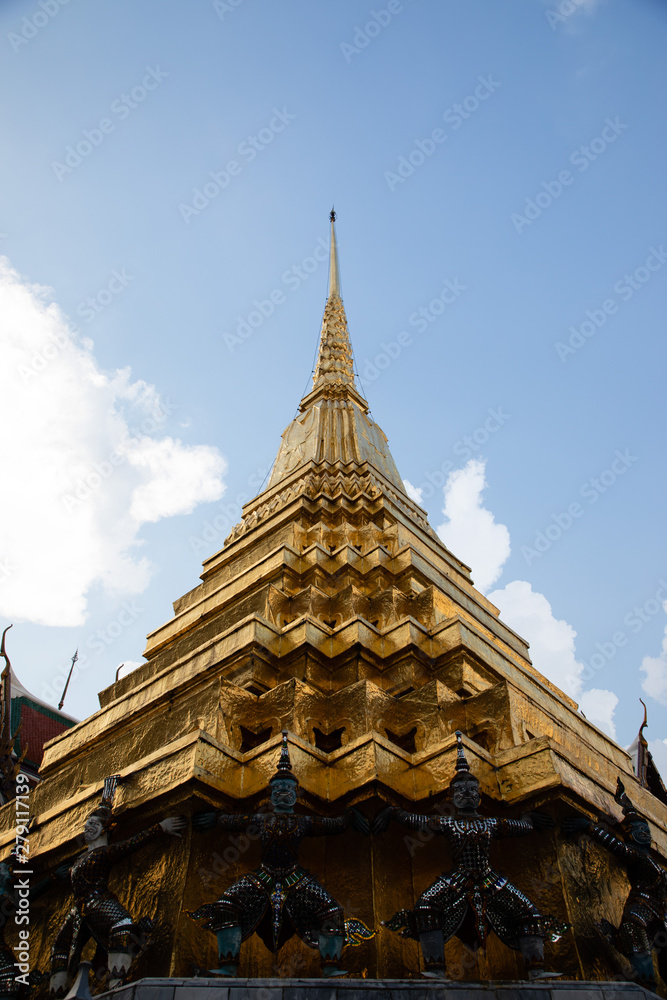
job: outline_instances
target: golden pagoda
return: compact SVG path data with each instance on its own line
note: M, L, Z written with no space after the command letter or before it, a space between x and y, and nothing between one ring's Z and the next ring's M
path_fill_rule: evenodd
M200 584L174 602L174 617L148 636L144 665L99 693L100 710L46 745L40 783L31 796L30 861L36 872L51 871L76 851L86 818L100 798L106 777L117 774L114 839L128 837L166 815L212 809L248 814L266 802L284 728L300 790L298 809L330 817L355 804L370 818L387 803L424 814L443 812L456 761L456 730L462 731L466 757L481 786L484 811L513 818L539 807L556 825L524 840L498 843L493 865L541 907L572 926L557 944L547 945L547 967L575 980L623 979L629 965L596 928L602 917L617 926L629 888L624 869L597 844L561 833L558 823L574 812L620 819L614 795L619 774L634 805L649 819L656 856L667 856L667 805L634 776L630 755L580 714L575 703L532 665L526 642L499 619L498 609L474 587L470 569L447 549L405 489L382 432L355 382L352 351L341 293L335 229L332 217L329 284L313 384L284 433L267 487L248 503L222 549L204 560ZM399 909L410 906L449 861L444 841L394 825L372 838L353 831L308 842L301 859L351 915L377 930L374 938L345 953L346 966L355 977L419 978L422 961L418 945L381 925ZM151 914L157 925L151 943L132 975L186 977L216 964L215 939L188 916L256 864L258 845L245 837L189 829L182 838L154 843L118 867L111 884L129 910ZM449 975L472 981L522 979L521 957L491 935L485 950L472 955L455 938L446 945ZM318 976L317 957L294 938L275 957L255 935L244 948L240 976ZM31 947L33 965L46 972L52 940L70 904L67 890L55 886L33 906ZM4 850L13 843L15 816L10 803L0 810Z

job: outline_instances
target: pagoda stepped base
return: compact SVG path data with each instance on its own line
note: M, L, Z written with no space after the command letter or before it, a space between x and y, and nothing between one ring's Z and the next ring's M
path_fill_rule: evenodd
M658 996L635 983L623 982L546 980L541 982L512 981L502 982L456 982L408 979L392 980L358 979L265 979L147 978L103 994L114 1000L649 1000Z

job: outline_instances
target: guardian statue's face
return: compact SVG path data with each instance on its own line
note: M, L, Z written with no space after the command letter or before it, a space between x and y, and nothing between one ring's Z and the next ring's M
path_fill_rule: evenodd
M277 779L270 784L270 799L275 812L278 813L288 813L292 811L297 799L297 787L295 781L288 779Z
M461 813L475 814L480 804L481 798L478 782L471 778L453 782L451 789L451 801L457 811Z
M90 843L96 840L105 832L103 824L101 820L98 816L92 815L88 817L88 818L84 827L84 839L86 843Z
M650 829L647 822L642 819L631 822L630 829L630 836L633 844L639 848L648 849L651 844L651 838Z

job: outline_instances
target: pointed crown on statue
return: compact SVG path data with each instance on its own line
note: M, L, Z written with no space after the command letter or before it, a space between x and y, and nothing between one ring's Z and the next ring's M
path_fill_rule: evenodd
M113 802L116 788L121 780L121 775L113 775L105 778L102 796L100 803L89 815L89 818L93 816L97 817L101 822L105 830L110 830L115 824L113 817Z
M633 832L633 828L640 824L644 826L648 829L648 823L644 816L638 811L629 798L620 777L618 777L616 791L614 797L615 801L621 806L623 813L623 819L619 825L625 836L630 836L636 840L637 838L636 832Z
M455 773L450 783L450 789L453 784L462 781L470 781L479 784L477 777L471 771L464 751L461 731L456 731L455 734L457 742L457 754L455 768Z
M289 780L298 785L298 780L292 772L292 767L287 740L288 730L282 730L281 750L276 772L269 780L269 784L281 780Z

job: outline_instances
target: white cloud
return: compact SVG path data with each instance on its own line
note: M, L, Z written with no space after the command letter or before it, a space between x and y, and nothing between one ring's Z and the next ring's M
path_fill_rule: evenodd
M660 654L656 657L644 656L640 668L645 675L642 684L643 691L663 705L667 705L667 626L662 641L662 648ZM667 613L667 601L662 607Z
M488 594L489 599L499 608L502 620L529 642L531 658L537 670L571 697L580 701L587 717L611 736L615 735L613 716L618 700L613 692L600 689L583 692L583 663L576 659L575 645L576 631L565 621L554 616L550 603L544 595L533 591L529 582L516 580ZM473 578L479 590L485 593L500 576L504 565L510 554L510 536L506 526L495 522L494 515L482 506L482 493L487 484L485 476L485 461L471 459L464 467L451 473L444 488L444 511L447 521L436 530L449 549L471 566Z
M146 480L136 487L132 493L130 513L139 523L151 522L180 513L190 513L199 502L216 500L221 496L220 479L220 458L217 451L207 446L192 446L186 449L179 441L168 437L158 440L145 436L136 441L126 454L131 466L145 474Z
M581 676L585 665L576 659L575 648L576 630L565 621L554 617L550 603L543 594L533 591L529 582L516 580L489 594L489 599L499 608L502 620L529 642L531 658L536 668L571 697L578 698L583 687Z
M48 302L49 290L24 282L4 258L0 258L0 369L3 373L4 432L0 441L3 482L0 501L0 615L39 624L77 626L85 620L88 591L99 584L111 591L130 594L144 590L150 577L150 562L137 554L140 526L175 514L188 513L199 503L218 499L224 491L225 460L213 446L190 446L158 432L167 415L156 388L140 380L131 381L129 369L110 374L99 369L90 341L77 336L56 304Z
M585 665L576 658L575 646L576 632L572 626L564 620L555 618L550 603L543 594L534 591L527 581L513 581L504 587L489 594L489 599L499 608L502 620L529 642L531 659L536 669L572 698L578 701L581 709L587 718L613 738L615 738L614 712L619 700L613 692L603 689L592 689L584 692L582 676Z
M423 499L423 491L421 488L413 486L408 480L403 480L403 485L408 496L415 502L421 506Z
M590 689L581 695L579 701L580 708L588 720L608 734L611 738L616 739L616 734L614 719L614 713L619 701L617 695L607 689Z
M484 593L499 577L503 566L510 554L510 538L507 526L495 523L493 514L482 506L481 495L486 485L484 460L471 459L464 468L450 473L444 488L444 505L443 512L447 520L435 530L448 548L471 567L473 578L478 589Z

